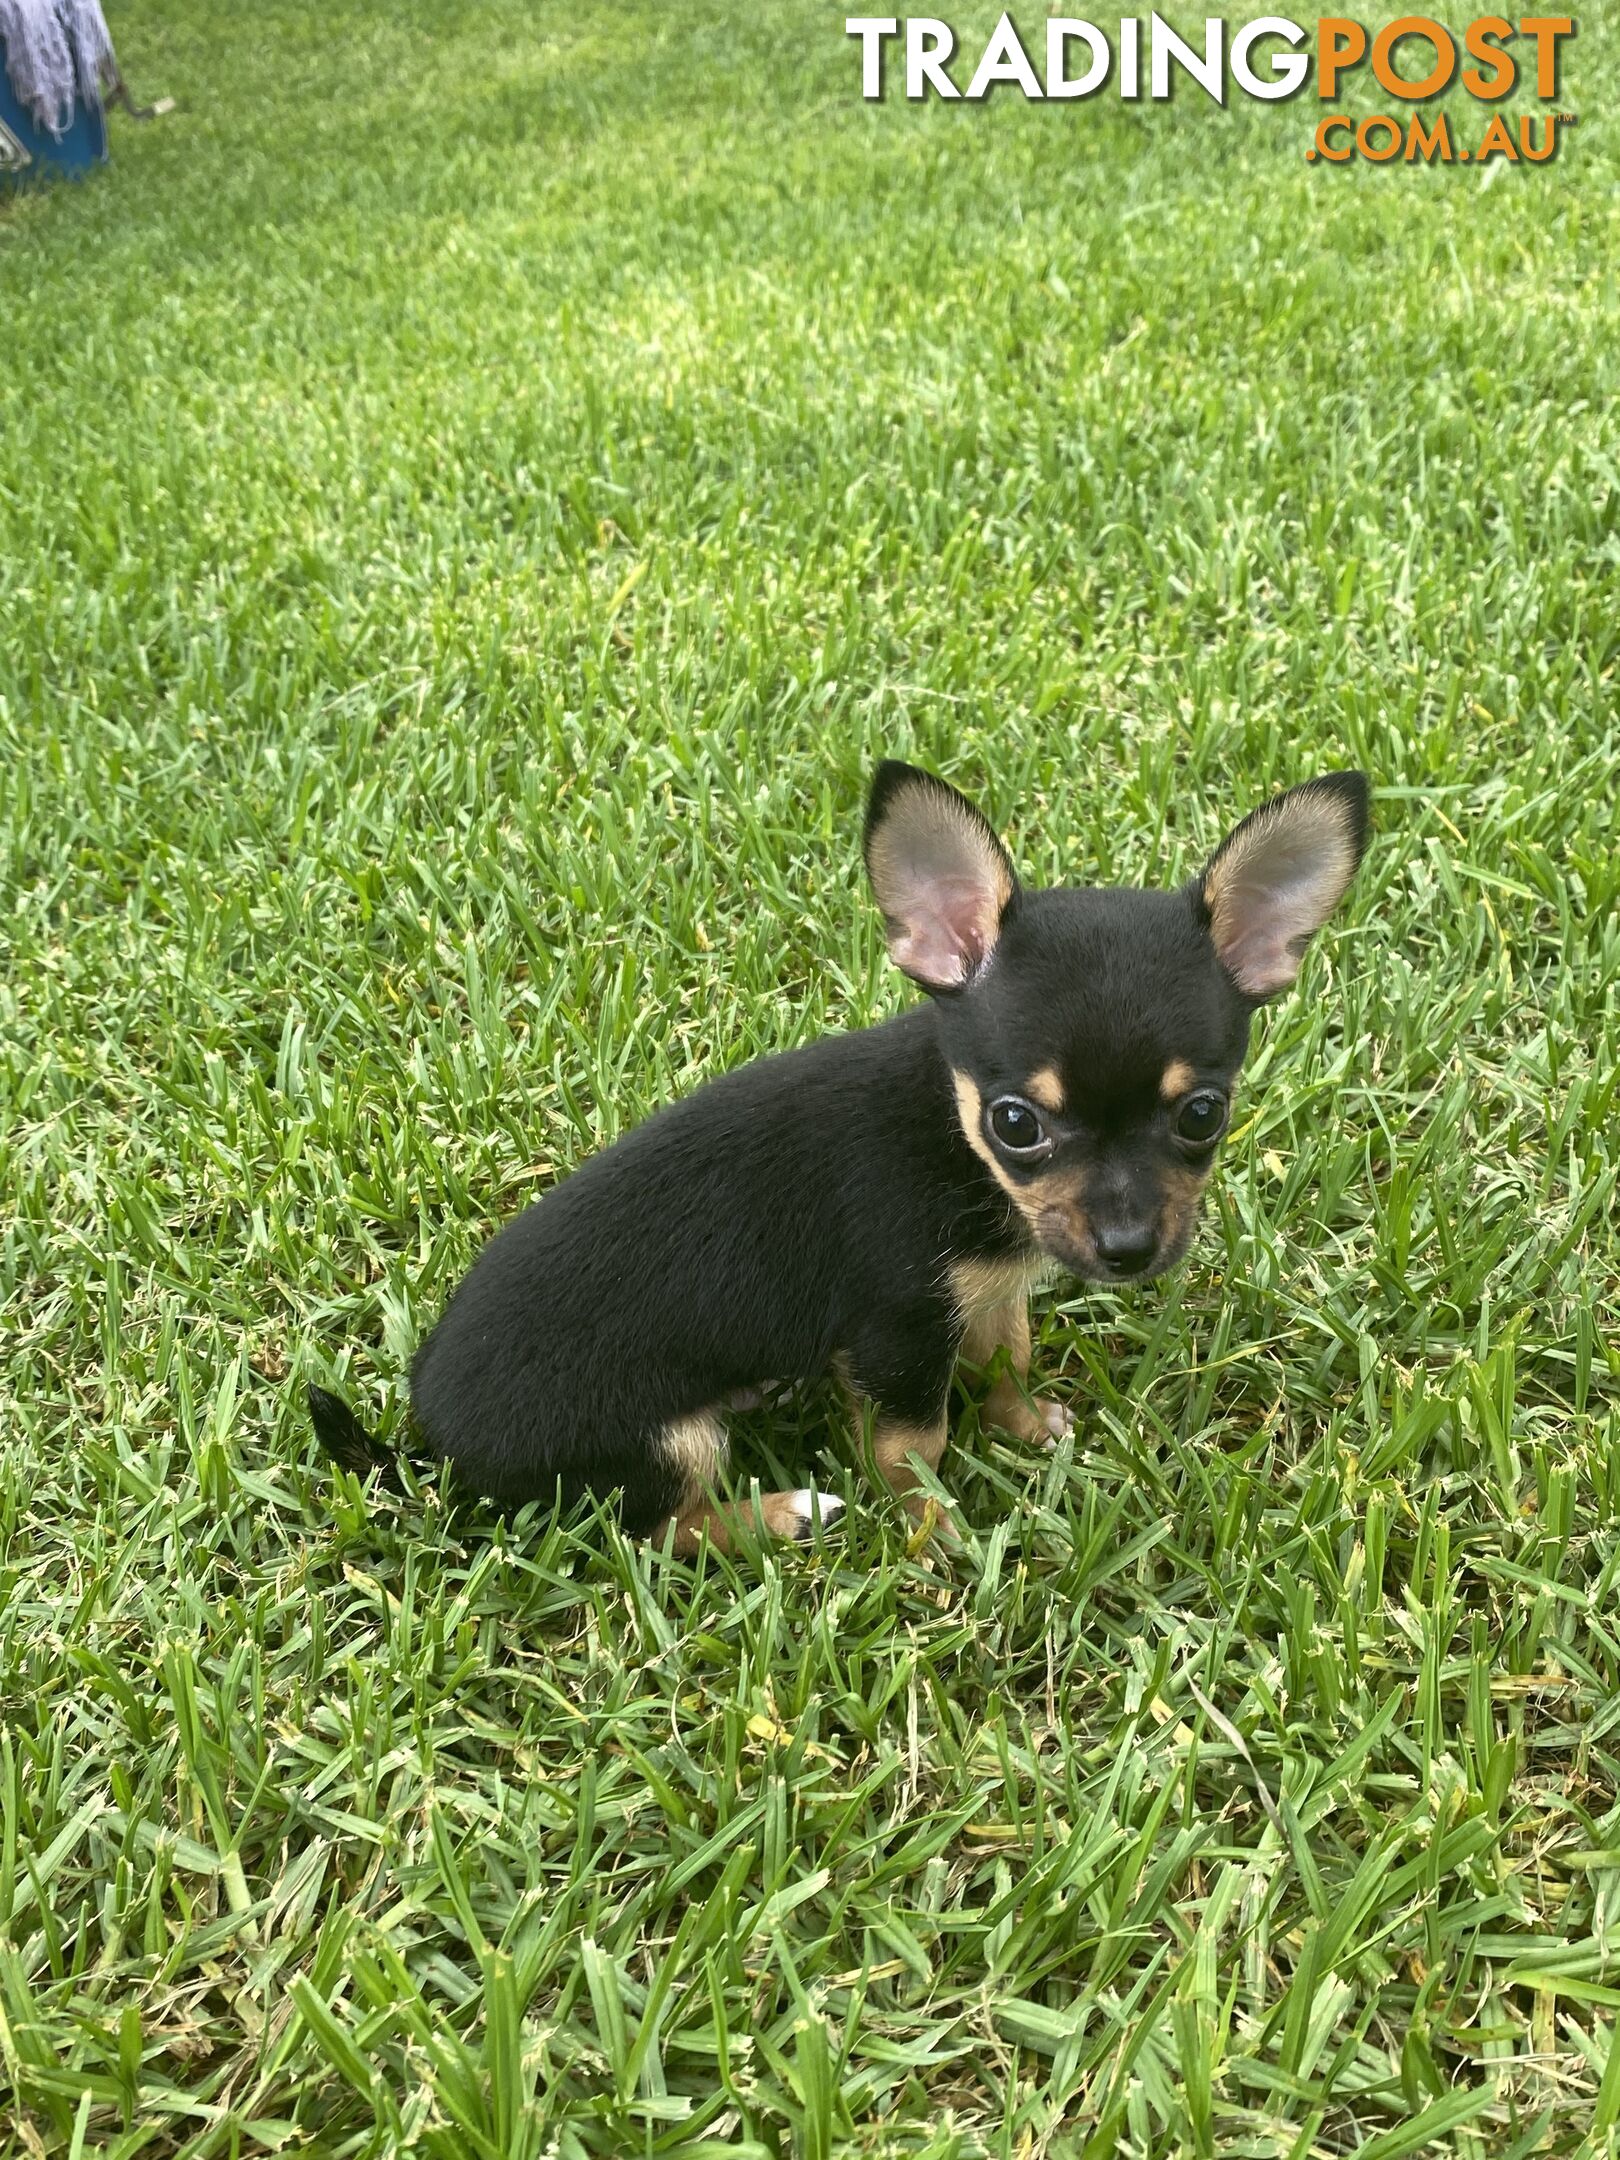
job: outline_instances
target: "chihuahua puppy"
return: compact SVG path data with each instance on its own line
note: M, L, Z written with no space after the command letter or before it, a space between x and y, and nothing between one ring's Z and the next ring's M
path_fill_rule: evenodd
M863 852L893 961L929 998L889 1022L744 1065L651 1117L511 1222L486 1246L413 1361L411 1403L428 1445L476 1490L503 1506L616 1494L624 1526L693 1554L705 1537L723 1547L747 1505L722 1497L726 1408L772 1382L807 1381L833 1368L871 1408L875 1469L920 1518L918 1467L941 1462L955 1361L996 1368L985 1419L1047 1447L1069 1422L1058 1405L1028 1395L1028 1290L1050 1264L1092 1281L1145 1280L1185 1253L1259 1005L1293 984L1305 946L1344 896L1367 841L1367 784L1359 773L1330 773L1280 794L1237 825L1199 876L1178 890L1024 889L994 829L960 793L924 771L885 761L870 791ZM331 1455L360 1471L388 1458L335 1395L309 1389L314 1428ZM806 1489L763 1494L755 1517L770 1534L803 1539L842 1505Z

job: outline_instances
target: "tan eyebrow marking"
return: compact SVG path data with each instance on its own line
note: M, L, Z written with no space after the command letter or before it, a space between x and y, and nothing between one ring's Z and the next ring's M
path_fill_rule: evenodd
M1023 1091L1027 1098L1056 1113L1062 1113L1065 1099L1061 1080L1055 1068L1047 1065L1031 1075Z
M1161 1097L1166 1101L1174 1101L1189 1091L1195 1083L1196 1075L1193 1067L1186 1060L1176 1059L1167 1064L1161 1077L1160 1088Z

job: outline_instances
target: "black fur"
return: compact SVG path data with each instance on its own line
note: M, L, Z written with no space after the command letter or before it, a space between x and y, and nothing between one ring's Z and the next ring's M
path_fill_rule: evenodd
M950 1116L949 1093L926 1010L883 1026L745 1065L663 1111L583 1167L496 1236L465 1280L412 1366L412 1396L419 1422L477 1488L499 1500L521 1501L561 1480L564 1495L623 1486L627 1526L650 1528L683 1496L653 1443L663 1427L766 1378L788 1381L821 1375L836 1350L846 1351L858 1382L898 1412L925 1415L950 1378L939 1254L1011 1248L1007 1204L982 1179Z
M815 1378L837 1358L884 1413L921 1424L941 1413L963 1328L950 1291L953 1264L1044 1253L1099 1277L1128 1271L1101 1256L1110 1239L1146 1223L1152 1257L1128 1272L1155 1273L1181 1256L1209 1146L1189 1149L1161 1092L1167 1067L1190 1066L1200 1089L1229 1090L1245 1052L1255 1000L1237 990L1217 956L1200 879L1176 892L1020 889L992 831L955 792L905 766L883 765L876 776L866 832L875 882L895 884L871 844L901 821L902 889L880 893L894 943L916 887L932 898L941 846L965 848L966 870L938 887L980 924L986 903L971 879L985 877L1006 899L987 954L970 925L961 979L893 1021L743 1066L658 1113L517 1217L488 1244L418 1353L410 1376L414 1411L426 1438L474 1488L502 1504L619 1491L626 1528L649 1531L691 1497L662 1436L668 1426L757 1383ZM1037 1165L1000 1161L989 1129L963 1127L963 1084L987 1107L1045 1071L1062 1083L1062 1113L1042 1116L1051 1150ZM310 1390L321 1441L352 1468L370 1467L382 1453L334 1397ZM1358 857L1365 837L1365 783L1355 774L1315 784L1339 791ZM903 834L908 816L920 825L914 865Z
M384 1482L397 1489L403 1485L394 1458L385 1446L362 1427L351 1408L341 1398L312 1383L307 1386L307 1401L316 1435L327 1454L342 1467L361 1477L380 1470Z

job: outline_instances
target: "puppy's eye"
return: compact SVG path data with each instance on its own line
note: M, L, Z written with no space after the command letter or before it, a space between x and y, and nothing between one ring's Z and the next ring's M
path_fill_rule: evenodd
M987 1115L991 1134L1000 1148L1010 1155L1028 1157L1040 1152L1047 1146L1047 1134L1040 1118L1030 1105L1018 1097L1008 1096L997 1099L990 1107Z
M1178 1111L1175 1124L1176 1135L1190 1145L1207 1145L1216 1139L1225 1125L1226 1103L1222 1096L1212 1090L1200 1090L1187 1098Z

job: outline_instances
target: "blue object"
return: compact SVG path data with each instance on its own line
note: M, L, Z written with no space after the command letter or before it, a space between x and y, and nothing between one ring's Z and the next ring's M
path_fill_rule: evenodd
M5 43L0 38L0 184L52 169L81 177L94 165L108 160L104 111L76 100L73 118L60 139L39 128L13 95L7 70Z

